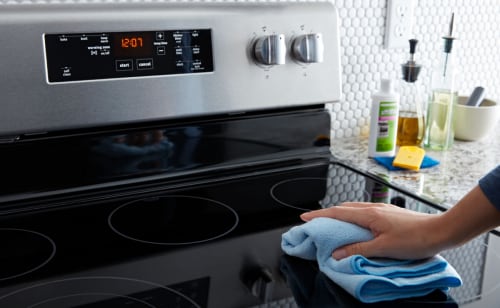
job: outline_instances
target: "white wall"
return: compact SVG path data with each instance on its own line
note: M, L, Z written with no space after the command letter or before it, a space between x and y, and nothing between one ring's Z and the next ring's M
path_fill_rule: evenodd
M414 29L414 37L418 39L416 58L424 67L421 74L421 80L428 91L430 71L437 63L442 51L442 36L447 34L451 13L455 12L454 35L458 38L455 42L453 50L461 70L459 86L459 93L466 95L472 91L474 87L480 85L485 88L487 97L500 99L500 0L419 0L416 10ZM408 49L384 49L384 37L387 0L332 0L339 10L341 33L341 43L343 74L343 99L341 103L332 105L332 138L351 137L368 134L370 95L377 90L380 78L387 76L399 80L401 70L400 65L407 59Z

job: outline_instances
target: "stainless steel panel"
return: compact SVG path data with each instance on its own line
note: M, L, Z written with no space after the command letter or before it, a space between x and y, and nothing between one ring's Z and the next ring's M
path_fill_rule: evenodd
M244 112L250 110L331 102L340 100L341 88L338 22L335 8L330 2L307 3L145 3L103 3L4 5L0 11L0 98L0 136L47 132L59 130L219 113ZM128 78L53 84L47 82L43 41L44 33L71 33L191 29L196 28L212 29L214 64L214 73ZM258 65L252 58L251 45L258 37L279 33L285 35L287 50L285 65L267 66ZM324 62L305 64L291 58L291 45L294 37L308 33L322 33L324 42Z

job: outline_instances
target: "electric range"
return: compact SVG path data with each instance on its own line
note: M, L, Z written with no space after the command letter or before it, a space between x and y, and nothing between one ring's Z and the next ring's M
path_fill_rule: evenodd
M444 209L331 157L329 104L340 103L340 50L337 12L331 3L266 2L246 3L192 2L138 2L111 3L106 1L63 3L51 1L5 4L0 12L0 29L11 39L0 51L2 61L0 119L0 168L4 180L0 195L0 307L407 307L416 306L469 307L495 305L495 264L498 260L495 235L484 235L460 248L442 253L463 277L464 285L446 294L437 291L426 297L363 305L319 272L316 263L287 256L280 250L281 234L300 222L300 213L349 201L386 202L424 212L436 213Z

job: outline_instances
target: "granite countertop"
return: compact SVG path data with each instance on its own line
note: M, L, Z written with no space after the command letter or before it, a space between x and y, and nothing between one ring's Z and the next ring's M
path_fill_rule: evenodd
M476 185L479 179L496 166L500 164L500 121L494 131L482 140L474 141L461 141L455 140L452 148L446 151L433 151L426 148L426 155L440 161L439 165L414 171L409 170L395 171L390 171L369 158L367 153L368 137L332 139L332 154L338 160L365 172L376 175L398 187L413 193L441 206L448 208L453 206L463 196Z

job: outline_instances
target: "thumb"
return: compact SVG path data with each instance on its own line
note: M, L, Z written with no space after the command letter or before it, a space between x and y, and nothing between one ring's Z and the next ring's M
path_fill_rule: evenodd
M363 242L359 242L347 245L346 245L335 250L332 255L336 260L338 260L354 255L362 255L366 257L371 257L372 253L371 248L373 240L371 241Z

